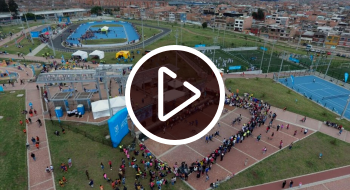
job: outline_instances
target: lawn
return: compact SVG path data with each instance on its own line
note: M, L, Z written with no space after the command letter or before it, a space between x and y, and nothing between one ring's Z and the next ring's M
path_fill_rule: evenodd
M350 130L350 122L344 119L342 120L336 120L337 115L330 111L320 106L314 102L283 86L275 82L271 79L263 79L259 78L255 79L248 79L242 78L240 79L227 79L225 82L225 87L233 89L239 89L243 93L253 93L256 98L262 99L267 102L273 106L283 109L285 107L287 107L289 111L303 115L307 117L322 121L331 121L343 125L345 129ZM295 103L295 99L299 100Z
M32 45L31 41L24 38L24 39L19 42L18 40L17 43L23 46L22 48L18 48L15 42L15 40L13 40L7 43L8 47L3 46L2 49L2 51L6 51L7 53L14 54L23 53L24 55L28 55L26 54L30 53L30 49L33 50L42 43L38 40L40 39L33 39L33 43Z
M21 126L19 124L19 120L22 120L25 124L25 115L21 114L21 111L25 109L25 95L22 97L15 97L19 94L25 94L25 91L21 90L14 93L10 93L9 91L0 94L0 116L4 116L0 121L1 130L0 135L0 161L1 165L0 176L0 189L17 189L22 190L27 189L27 162L26 153L27 153L25 145L26 143L26 134L23 133L23 129L25 129L25 125Z
M21 24L16 24L18 25L11 25L5 26L1 26L0 31L4 34L9 34L9 32L12 32L14 34L19 32L23 29ZM29 25L29 27L35 26L42 25L42 22L32 22L28 23ZM23 23L23 27L26 29L27 29L27 25L24 21Z
M114 180L118 177L118 169L121 164L121 160L123 157L127 160L125 156L119 150L92 140L79 133L74 132L71 130L66 129L66 135L56 136L53 134L55 130L59 130L59 126L55 122L53 126L50 121L46 121L49 142L52 161L53 165L56 169L55 176L56 187L59 188L58 180L65 176L69 182L65 186L65 188L72 189L88 189L88 181L85 174L85 170L89 171L90 178L94 180L95 185L94 186L98 188L101 183L106 189L110 189L110 185L103 178L103 173L106 173L108 178L109 177ZM109 134L107 125L100 126L96 126L84 124L70 123L64 123L63 126L68 124L85 132L94 138L104 138L105 135ZM129 189L134 189L135 176L136 174L135 170L127 166L126 171L126 187ZM180 180L173 186L170 184L162 189L176 190L174 189L185 190L191 189ZM68 158L72 158L72 168L69 168L67 174L60 171L59 167L62 162L67 163ZM128 135L123 139L121 144L128 145L132 142L132 136ZM147 190L149 186L149 175L146 179L141 179L140 182ZM112 160L113 170L109 170L108 161ZM100 165L101 161L104 164L105 168L102 172ZM136 156L138 165L142 156ZM172 177L170 174L167 178ZM131 153L130 157L134 155Z
M127 39L117 38L113 39L93 39L85 40L83 43L87 45L100 44L112 44L123 43L127 41Z
M228 181L221 184L218 189L235 189L250 186L261 184L278 180L289 179L295 176L297 176L317 172L343 166L350 165L350 158L348 154L350 150L350 144L339 140L319 132L317 132L301 141L296 142L291 150L287 148L267 158L263 161L249 168ZM318 156L321 152L324 156L320 160Z

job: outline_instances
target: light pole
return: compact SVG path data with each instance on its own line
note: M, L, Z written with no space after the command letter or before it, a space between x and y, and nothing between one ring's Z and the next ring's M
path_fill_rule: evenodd
M341 119L344 117L345 113L350 101L350 94L349 97L343 111L340 118Z
M264 40L264 45L262 57L260 67L260 71L262 69L263 57L264 57L265 49L266 40Z
M143 10L144 12L143 8L141 14L142 12L141 16L142 24L142 36L143 46L143 50L145 48L144 43L144 35L143 22L143 13L144 13Z
M272 48L269 62L267 72L268 74L269 70L269 69L272 57L275 43L277 42L275 40L273 43L273 47Z
M213 42L214 40L213 44L214 42L214 46L217 44L218 40L218 36L216 36L215 38L214 36ZM216 50L214 47L213 61L214 65L215 63L215 59L214 61L215 57L215 50Z
M178 33L178 29L176 29L175 37L176 39L176 45L178 45L178 40L179 34Z
M56 53L55 53L55 48L54 48L53 41L52 41L52 32L51 32L51 34L50 34L50 26L48 26L49 37L51 44L53 50L54 56L56 56ZM52 30L51 31L52 31Z
M285 55L285 51L284 50L283 57L281 62L280 69L278 75L278 77L277 81L279 81L280 71L281 73L282 68Z
M182 36L183 24L181 20L181 22L181 46L182 44Z
M225 46L224 47L225 44L225 38L226 26L228 25L225 25L224 31L223 44L223 49Z
M26 20L28 31L29 29L30 31L29 26L27 19L26 14L24 15ZM31 43L34 44L33 41L31 34L30 33Z
M332 52L332 54L331 58L327 67L327 69L325 73L324 78L325 78L327 74L331 63L334 56L334 53L336 52Z

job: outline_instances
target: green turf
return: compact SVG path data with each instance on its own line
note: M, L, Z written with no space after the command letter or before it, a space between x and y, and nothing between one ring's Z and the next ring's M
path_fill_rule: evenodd
M267 102L273 106L283 109L285 107L287 107L289 111L303 115L307 117L316 119L322 121L331 121L343 125L345 129L350 130L350 122L344 119L340 120L335 119L340 116L338 116L332 112L322 107L314 102L287 88L280 84L276 83L271 79L263 79L259 78L255 79L248 79L243 78L239 79L227 79L225 82L225 87L233 89L239 89L241 93L253 93L254 96ZM295 103L295 99L299 100Z
M13 93L11 93L8 91L0 93L0 116L3 116L4 118L0 120L0 126L1 130L0 135L0 162L1 166L0 175L0 189L15 189L22 190L27 189L27 161L26 154L27 152L25 147L26 143L26 134L23 133L23 129L25 129L25 125L21 126L19 124L19 120L22 120L25 124L25 115L21 114L21 112L25 107L25 95L22 97L15 97L19 94L25 94L26 91L20 90Z
M30 53L30 49L33 50L42 43L37 39L33 39L33 43L32 45L31 41L25 38L19 42L18 40L17 43L23 46L22 48L18 48L18 47L15 42L15 40L13 40L7 43L8 47L2 46L2 50L0 51L6 51L7 53L14 54L22 53L25 55L29 53Z
M67 178L68 182L64 188L71 189L89 189L87 178L85 174L85 170L89 171L90 178L94 180L95 186L93 187L98 188L101 183L106 189L111 189L109 184L103 179L103 173L106 173L108 178L109 177L114 180L118 177L118 168L121 164L121 160L124 156L127 161L125 156L119 150L92 140L79 133L66 129L66 134L58 137L53 134L55 130L60 130L56 122L53 126L50 121L46 121L48 137L50 145L50 149L53 166L56 168L55 175L55 179L56 187L59 188L58 180L64 176ZM96 126L84 124L77 125L76 123L67 123L62 125L65 126L66 124L73 125L94 138L102 138L109 133L107 125L100 126ZM128 167L128 162L127 162L126 175L126 185L128 189L134 189L135 177L136 173L134 169ZM178 179L177 184L173 186L170 184L166 187L161 187L164 189L174 190L176 189L189 190L190 188ZM72 158L72 168L69 168L67 173L61 172L59 167L62 162L67 163L68 158ZM133 141L129 134L122 140L122 144L128 145ZM149 175L147 179L140 180L141 184L148 190ZM108 164L108 160L112 160L113 170L110 170ZM100 167L101 161L105 167L104 172ZM141 158L141 156L137 156L138 162ZM168 178L174 176L169 174ZM130 154L131 157L134 154Z
M127 39L115 38L117 39L95 39L87 40L83 41L83 44L89 45L98 44L112 44L123 43L127 41Z
M343 166L350 165L350 157L347 155L350 150L350 144L339 140L319 132L314 133L316 134L311 135L305 139L294 144L293 148L290 150L287 148L267 158L261 162L251 167L224 183L220 184L218 189L235 189L250 186L261 184L278 180L291 179L295 176L297 176L317 172ZM322 153L323 155L322 159L319 159L319 154Z

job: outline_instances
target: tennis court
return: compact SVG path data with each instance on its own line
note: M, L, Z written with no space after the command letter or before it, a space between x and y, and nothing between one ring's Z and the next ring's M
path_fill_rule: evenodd
M316 76L306 76L294 77L294 86L290 77L278 80L283 84L289 87L302 94L306 97L339 114L341 114L346 104L350 94L349 90L337 85L333 83L320 78ZM348 107L344 116L349 119L350 117L350 107ZM315 82L313 82L314 80L315 78Z

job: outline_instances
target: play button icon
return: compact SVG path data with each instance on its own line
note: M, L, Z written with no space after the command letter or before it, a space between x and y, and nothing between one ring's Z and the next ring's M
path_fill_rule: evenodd
M151 139L164 144L175 145L186 144L197 140L210 132L212 128L216 125L222 113L225 94L223 80L218 70L208 57L196 50L192 48L184 46L166 46L151 51L141 58L139 62L134 66L130 74L126 85L125 94L126 103L129 115L135 126L146 136Z
M177 113L184 109L185 108L199 98L200 98L201 92L195 87L189 83L185 81L183 85L194 93L196 94L171 111L166 115L164 115L164 94L163 96L164 90L163 92L164 86L163 87L164 81L164 73L168 74L170 76L174 79L176 78L176 74L169 69L165 67L161 67L158 71L158 117L160 121L166 121Z

